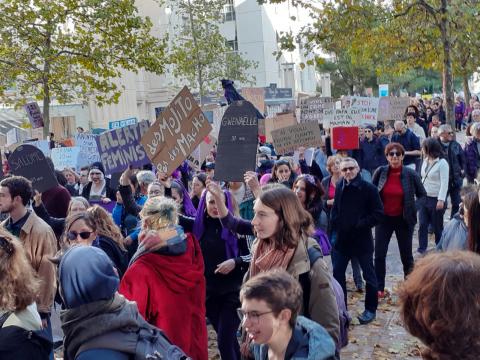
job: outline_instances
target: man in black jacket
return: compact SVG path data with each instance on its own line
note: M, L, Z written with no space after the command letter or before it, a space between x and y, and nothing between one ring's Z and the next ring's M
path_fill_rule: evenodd
M439 126L439 138L444 150L449 166L449 179L448 194L451 200L451 219L459 210L459 206L461 201L460 190L463 184L465 161L465 154L460 144L453 139L454 132L451 126L447 124Z
M331 214L332 235L333 253L332 251L333 274L335 278L342 286L345 296L346 304L346 282L345 273L348 263L355 256L359 261L366 283L365 310L358 318L361 324L367 324L375 319L378 304L377 291L377 281L373 264L373 255L374 249L372 233L371 229L380 221L383 215L383 206L377 188L373 185L363 180L359 174L359 166L354 158L345 158L339 163L343 178L336 186L334 202Z

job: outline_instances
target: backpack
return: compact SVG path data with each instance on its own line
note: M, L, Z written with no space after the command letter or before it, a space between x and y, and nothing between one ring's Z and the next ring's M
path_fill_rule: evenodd
M339 314L340 326L339 342L340 343L336 344L338 350L348 345L348 330L351 320L345 304L343 289L336 279L331 276L332 286L336 300ZM308 254L310 262L312 268L314 264L318 259L323 258L321 251L314 247L310 247L308 250ZM307 289L304 288L304 304L307 304L307 305L303 307L308 309L308 302L310 297L310 287L307 287Z

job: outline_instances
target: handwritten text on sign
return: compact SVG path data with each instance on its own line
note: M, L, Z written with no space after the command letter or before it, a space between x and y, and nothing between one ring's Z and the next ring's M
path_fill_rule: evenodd
M316 122L321 123L325 120L324 116L325 110L333 109L335 105L334 99L327 97L315 97L311 98L302 99L300 107L300 123L309 122Z
M80 152L78 162L78 167L80 168L86 166L90 166L92 163L100 161L100 158L96 141L95 139L97 135L83 133L75 135L75 145L80 148Z
M137 167L141 166L149 162L143 147L140 143L141 136L147 132L149 125L147 121L143 121L138 123L106 132L103 133L96 138L98 148L100 153L100 157L106 174L111 174L125 170L130 165Z
M273 142L277 153L282 154L292 152L301 147L315 147L321 145L321 135L319 125L315 122L311 122L309 123L302 123L272 131Z
M142 137L141 141L147 153L147 155L156 166L158 171L170 174L174 171L203 140L211 132L211 126L186 86L180 92L165 109L159 115L157 119L146 134Z
M339 127L347 127L360 126L361 120L361 113L359 109L351 108L345 109L336 109L333 118L330 122L330 128Z

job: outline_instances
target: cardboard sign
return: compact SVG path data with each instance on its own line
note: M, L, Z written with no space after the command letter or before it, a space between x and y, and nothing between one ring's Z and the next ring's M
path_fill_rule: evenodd
M332 148L338 150L351 150L359 148L359 127L336 127L332 129Z
M100 158L105 170L105 174L112 174L117 172L121 172L130 166L139 167L150 162L140 141L142 137L149 129L149 122L143 121L135 124L105 132L96 137L97 146L100 154Z
M244 98L246 100L250 102L258 109L261 114L264 114L265 110L265 89L263 88L243 88L242 87L241 94Z
M41 150L31 145L22 145L17 147L13 153L9 156L8 161L11 171L15 175L22 176L28 179L32 182L32 187L40 192L43 192L57 186L58 184L54 171L49 164Z
M351 103L350 107L360 110L360 124L364 127L370 125L376 127L377 123L377 119L379 103L379 98L373 97L355 97L357 96L351 98Z
M51 158L54 164L56 170L63 170L66 168L71 168L79 171L78 162L79 162L80 148L76 146L74 147L69 147L55 148L51 150Z
M315 122L308 122L306 123L298 124L288 127L272 131L272 136L276 154L284 154L295 151L298 147L316 147L321 145L321 136L319 124Z
M279 129L297 124L296 120L293 113L288 113L284 114L279 114L276 116L265 119L265 129L266 141L270 143L273 141L271 134L272 131Z
M160 172L171 174L188 156L202 141L210 132L212 128L207 119L196 102L186 86L180 92L160 115L145 135L141 138L141 143L145 149L147 155Z
M37 102L30 102L32 103L27 103L24 107L32 127L34 129L40 128L44 126L43 117L42 113L39 106Z
M212 135L208 135L199 145L187 158L187 160L191 167L197 171L200 171L203 162L215 144L216 140Z
M214 177L216 180L231 181L243 181L244 173L249 170L253 172L256 167L256 158L258 138L258 123L257 112L254 106L248 101L236 101L230 104L223 117L219 135L217 154Z
M310 98L302 99L300 106L300 123L311 122L324 123L324 111L328 109L333 109L335 106L335 102L333 98L327 97L312 97Z
M79 158L78 163L78 168L81 169L82 167L89 166L93 163L100 161L100 156L98 150L96 139L96 135L90 134L83 133L75 135L75 144L80 150Z
M385 121L392 120L396 121L398 120L402 120L406 109L410 103L409 97L381 97L379 103L378 117L378 121Z
M336 109L334 112L333 118L328 125L329 128L342 127L352 127L356 126L357 127L361 125L361 114L359 109L353 108L349 108L345 109Z

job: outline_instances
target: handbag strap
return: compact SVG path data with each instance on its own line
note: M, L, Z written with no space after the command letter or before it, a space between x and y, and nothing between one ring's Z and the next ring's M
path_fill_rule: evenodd
M426 179L428 176L428 175L433 168L434 168L436 164L440 162L440 160L435 161L429 168L428 166L428 162L427 165L426 172L424 177L422 179L422 186L426 180Z

